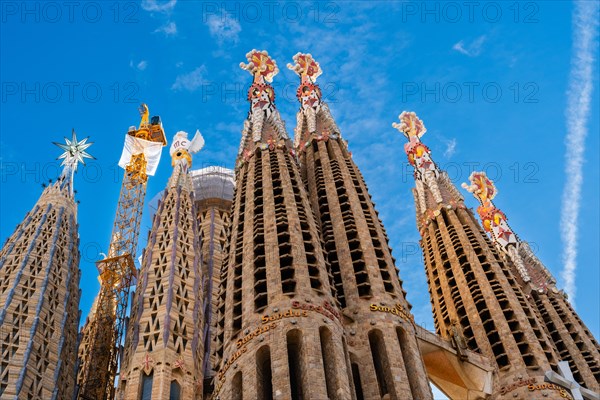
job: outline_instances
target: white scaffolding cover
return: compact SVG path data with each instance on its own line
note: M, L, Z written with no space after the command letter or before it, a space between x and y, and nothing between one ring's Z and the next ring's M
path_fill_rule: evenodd
M128 134L126 136L122 154L118 164L121 168L125 168L130 161L133 155L135 155L143 153L147 163L146 170L146 174L150 176L154 176L160 161L163 144L159 142L154 142L134 137Z

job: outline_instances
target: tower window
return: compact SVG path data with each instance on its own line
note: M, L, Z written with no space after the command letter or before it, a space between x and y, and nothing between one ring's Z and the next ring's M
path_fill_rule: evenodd
M263 346L257 351L256 356L257 385L257 400L271 400L273 397L271 364L270 354L270 350L268 346Z
M302 369L303 369L301 353L302 339L302 335L300 331L296 330L293 330L287 333L287 340L288 360L291 394L292 400L300 400L304 398L303 394Z
M243 400L243 390L242 375L241 371L238 371L234 377L232 383L232 394L231 399L234 400Z
M152 394L153 376L153 372L152 372L148 375L142 372L142 383L141 387L140 400L152 400Z
M170 395L169 400L180 400L181 398L181 387L179 383L175 380L173 380L170 385Z

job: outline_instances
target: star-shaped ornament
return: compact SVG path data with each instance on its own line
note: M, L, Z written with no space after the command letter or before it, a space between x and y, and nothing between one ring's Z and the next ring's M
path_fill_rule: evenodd
M78 142L74 128L72 134L72 139L70 140L65 137L65 144L54 142L53 143L64 151L57 159L63 159L61 166L72 164L75 170L79 162L85 165L85 158L96 159L86 151L93 143L89 143L86 141L90 138L85 138Z

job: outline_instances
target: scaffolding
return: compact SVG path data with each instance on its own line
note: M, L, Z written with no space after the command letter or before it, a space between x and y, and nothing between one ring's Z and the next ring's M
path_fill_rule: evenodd
M115 385L126 327L126 317L130 288L135 282L137 274L134 262L144 201L146 193L147 173L147 162L144 150L140 152L133 151L125 168L124 177L114 222L108 256L97 263L100 283L100 292L96 301L95 313L89 320L89 325L84 328L85 342L86 349L81 352L80 369L78 375L78 400L113 400L115 395ZM149 113L147 105L142 104L139 111L142 117L139 129L132 127L127 134L132 139L139 139L136 144L138 150L149 143L166 145L166 137L159 117L152 117L150 123L148 117Z

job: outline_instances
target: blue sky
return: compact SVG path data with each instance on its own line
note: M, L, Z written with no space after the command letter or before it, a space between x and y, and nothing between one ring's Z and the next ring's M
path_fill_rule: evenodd
M461 2L204 2L174 0L166 2L90 2L72 6L59 2L2 2L1 31L1 148L0 239L3 243L40 195L42 182L57 175L59 149L51 145L75 128L80 137L90 136L95 144L89 150L97 159L76 174L82 258L82 310L85 317L98 290L94 263L107 248L123 172L116 166L128 126L139 124L137 105L147 101L152 115L161 115L169 140L177 130L201 130L208 144L195 159L195 168L211 164L233 167L242 124L247 112L246 89L252 77L238 66L250 49L267 49L282 70L274 79L278 107L291 135L298 106L294 93L299 79L285 67L297 51L311 52L324 71L318 82L363 174L385 224L417 322L434 329L415 223L411 172L402 149L405 138L390 126L402 110L416 111L429 130L423 138L439 166L447 170L457 185L465 181L472 169L485 169L500 189L495 203L507 214L510 224L522 239L532 242L537 254L563 286L561 275L564 246L560 229L561 204L567 178L565 171L568 93L573 53L573 3L569 1L505 2L482 2L470 7ZM599 213L598 66L595 62L583 164L575 282L577 311L596 336L600 337ZM171 170L166 149L157 175L148 182L148 200L164 187ZM141 228L139 253L144 244L149 223L146 215ZM477 204L470 194L464 192L469 207ZM597 44L593 56L598 59Z

